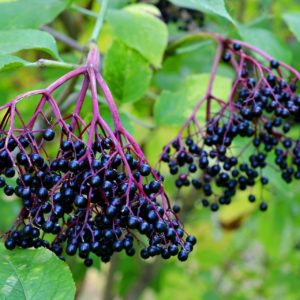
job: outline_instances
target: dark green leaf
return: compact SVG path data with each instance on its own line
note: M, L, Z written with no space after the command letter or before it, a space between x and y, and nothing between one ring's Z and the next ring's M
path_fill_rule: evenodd
M245 27L239 26L239 32L243 39L249 43L259 48L272 56L276 59L290 64L292 58L291 51L271 32L265 29Z
M117 99L123 102L133 102L139 100L146 92L152 76L152 72L147 61L137 52L129 48L124 44L118 41L115 41L109 50L105 58L104 65L104 76L116 99Z
M0 195L1 219L0 217L0 235L5 232L9 230L17 216L21 208L20 202L18 201L8 201L3 199L6 197L3 192L1 192Z
M107 14L107 20L112 28L116 36L126 44L130 48L132 48L139 52L146 59L155 66L160 67L164 51L167 45L168 33L166 25L156 17L147 13L142 9L138 10L133 8L126 10L110 10Z
M59 56L55 40L50 34L38 30L26 29L18 29L16 30L0 30L0 55L5 54L14 53L21 50L30 49L36 49L41 50L51 55L56 58L59 58Z
M300 24L300 13L287 13L282 15L284 20L287 24L292 33L293 33L298 40L299 42L300 40L300 30L299 32Z
M128 116L124 113L120 112L122 113L119 113L122 124L127 131L131 133L133 133L133 126L131 121ZM108 108L104 107L101 107L101 115L111 128L114 128L114 125L111 113Z
M0 55L0 69L1 71L6 70L11 68L15 68L23 66L27 64L28 63L24 60L18 57L9 55Z
M228 20L233 23L235 23L235 22L229 14L225 6L224 0L168 0L174 4L179 6L197 10L210 14L220 16Z
M48 300L73 300L75 296L75 286L70 272L66 264L61 261L51 252L44 248L33 250L28 250L16 249L13 251L9 251L4 248L3 244L0 244L0 298L10 300L18 299L19 300L41 300L39 299Z
M0 2L0 26L1 30L7 29L28 28L39 28L41 25L46 24L53 20L59 13L65 9L70 1L68 0L49 0L45 1L37 0L16 0L12 1L8 1Z
M183 125L184 121L190 116L194 107L201 98L205 95L210 75L208 74L189 75L175 91L163 91L158 101L156 102L154 114L156 122L162 125ZM217 76L214 83L214 91L219 99L227 99L230 91L231 84L231 80L225 77ZM201 125L204 120L205 104L201 110L200 108L198 118ZM218 109L219 105L212 105L212 113Z
M111 8L121 8L128 4L129 0L115 0L113 1L109 1L108 7ZM102 3L100 2L102 1L98 0L99 3Z

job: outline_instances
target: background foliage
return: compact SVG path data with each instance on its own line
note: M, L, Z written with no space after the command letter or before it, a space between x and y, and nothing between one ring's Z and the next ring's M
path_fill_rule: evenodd
M99 265L88 270L75 259L68 261L73 278L68 267L46 250L19 250L10 254L0 246L0 299L73 299L75 291L72 281L76 283L78 299L112 299L116 297L123 299L202 299L206 300L225 299L299 299L300 249L300 187L296 184L286 185L273 172L270 176L271 181L270 188L263 195L266 201L270 201L268 213L263 214L245 201L243 191L239 193L231 206L213 215L202 208L195 195L188 192L178 195L172 184L172 178L166 178L167 190L174 200L184 206L182 216L185 220L187 230L198 238L197 247L186 263L155 260L144 263L137 257L131 258L120 256L107 265ZM203 93L208 78L215 49L214 44L207 40L198 40L171 51L168 44L178 38L184 38L195 31L211 31L250 42L274 56L300 69L300 2L292 0L209 0L170 0L175 5L200 11L196 18L197 27L187 29L184 22L185 14L181 12L176 21L167 24L160 19L161 13L150 1L111 0L104 27L98 43L102 54L103 73L117 101L125 127L131 131L143 147L150 161L155 164L163 146L175 133ZM61 41L61 37L53 34L53 30L77 40L80 45L87 45L101 1L83 0L76 1L62 0L0 0L0 106L21 92L34 88L45 87L66 71L60 68L35 68L37 59L44 58L77 64L82 60L84 47L74 49ZM0 234L9 229L18 211L19 203L0 193ZM232 73L222 65L218 72L218 79L214 89L221 97L226 97L230 89ZM63 93L61 107L74 104L79 88L76 84L66 97ZM79 12L79 7L89 9L89 16ZM102 106L103 114L110 120L108 110ZM24 114L29 114L33 106L28 105ZM42 285L46 276L47 286Z

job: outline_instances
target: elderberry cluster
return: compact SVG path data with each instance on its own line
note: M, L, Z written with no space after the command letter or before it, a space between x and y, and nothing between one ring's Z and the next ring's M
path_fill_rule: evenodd
M253 202L257 200L252 188L259 183L262 190L270 182L266 172L268 168L280 172L283 180L288 183L295 179L300 179L300 140L297 134L293 133L293 127L297 128L297 122L300 110L300 95L297 95L297 78L283 78L285 70L277 60L269 60L269 67L258 61L244 51L239 43L229 44L227 40L224 44L223 61L234 66L240 65L229 99L219 99L209 94L206 100L206 105L211 105L212 101L217 102L220 107L217 112L206 116L207 122L201 128L195 120L197 110L182 128L188 133L184 138L181 133L164 148L160 160L168 164L170 174L177 176L175 184L179 189L185 186L192 186L201 193L203 207L209 207L213 211L217 211L221 205L229 205L238 190L248 190L248 201ZM268 207L264 199L260 199L260 211L266 211Z
M82 92L73 114L61 118L57 105L49 95L49 91L42 94L41 103L49 102L55 111L51 118L45 118L45 114L42 110L43 105L39 104L32 119L26 124L23 119L22 128L14 128L7 119L1 124L0 153L0 188L4 188L4 193L8 196L14 195L22 201L22 209L13 227L6 235L5 247L11 250L18 246L23 248L36 247L46 247L64 260L66 255L73 256L77 254L83 259L86 266L92 265L93 261L91 254L98 256L103 262L108 262L115 252L125 251L128 256L133 256L136 251L134 240L138 240L143 247L140 254L143 259L159 255L166 259L176 255L180 261L185 261L196 242L195 237L186 234L176 214L172 209L163 188L163 179L158 172L152 169L138 146L125 129L121 126L117 111L112 109L116 127L113 132L97 111L98 102L94 78L98 78L98 83L106 97L110 108L114 105L109 90L97 69L92 69L97 63L93 60L81 71L84 76L83 91L87 92L87 84L90 80L95 115L90 123L86 123L79 115L84 99ZM11 106L5 105L7 116L22 116L12 112L15 102ZM34 129L37 124L46 124L45 128ZM99 55L94 49L93 59ZM44 119L38 123L37 115ZM56 85L61 86L61 78ZM72 77L67 73L67 78Z

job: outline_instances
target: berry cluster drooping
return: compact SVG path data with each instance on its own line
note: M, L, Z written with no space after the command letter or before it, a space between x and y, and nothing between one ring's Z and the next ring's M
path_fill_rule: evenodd
M177 176L176 186L180 188L191 185L202 192L202 203L204 207L209 207L213 211L217 211L221 205L229 205L237 190L248 190L248 201L253 202L259 199L261 212L267 210L267 204L262 197L258 198L252 191L255 185L260 184L262 190L270 182L266 171L273 168L277 172L281 172L282 179L289 184L294 179L300 179L300 140L293 130L299 121L300 109L300 97L297 93L297 83L300 78L300 74L288 65L279 62L260 50L243 42L225 39L215 34L214 38L218 43L218 48L214 63L208 88L205 95L196 106L191 116L182 127L177 137L164 147L160 160L168 164L170 173ZM220 99L213 94L213 85L219 65L223 60L236 74L228 99ZM206 123L201 125L197 119L198 112L205 111ZM261 60L254 58L253 53L260 56ZM242 144L242 148L237 147Z
M125 251L129 257L135 254L134 239L144 245L140 254L143 259L158 255L166 259L177 255L179 260L185 261L197 240L192 236L187 236L177 216L171 208L163 187L163 179L158 172L151 168L138 145L127 131L123 128L112 96L98 69L98 50L92 47L86 65L67 74L45 89L29 92L19 96L0 108L0 112L3 116L0 126L0 186L8 197L14 194L22 201L23 207L13 227L5 236L5 244L7 249L37 247L46 247L63 259L65 254L72 256L78 253L88 267L93 263L90 253L100 257L103 262L108 262L114 252ZM82 76L83 84L74 110L71 114L63 116L54 98L55 91L64 83L77 76ZM113 131L99 113L98 100L98 93L102 93L112 114L114 125ZM19 106L27 101L31 101L30 97L39 97L35 112L28 120L21 116ZM90 118L81 111L87 102L92 103L93 113ZM85 96L90 89L92 99ZM44 111L52 111L49 117Z

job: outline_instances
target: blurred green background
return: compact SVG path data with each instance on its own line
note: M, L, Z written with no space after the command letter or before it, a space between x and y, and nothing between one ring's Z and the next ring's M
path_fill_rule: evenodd
M144 262L138 256L131 258L121 254L110 263L86 269L80 261L75 259L68 261L77 287L77 300L109 299L208 300L227 299L233 300L254 299L300 299L300 183L285 184L275 172L270 172L270 185L263 197L270 203L267 213L260 213L255 206L248 204L242 192L236 196L232 205L215 214L201 207L199 200L200 196L188 190L179 195L173 186L173 179L167 176L166 169L161 169L166 177L166 188L172 199L184 207L182 217L185 221L187 231L197 237L198 243L187 262L181 263L175 260L166 261L155 259ZM190 86L190 76L209 73L215 49L211 42L203 41L183 48L174 53L155 53L158 45L153 45L147 61L138 51L130 49L131 41L127 35L143 34L140 19L119 24L126 6L137 1L112 0L109 7L115 9L114 13L109 14L98 43L103 57L103 72L116 98L124 123L143 147L150 161L155 164L163 146L173 137L190 110L184 101L189 101L194 105L200 95L197 89L204 82L201 76ZM247 40L269 52L278 59L286 61L294 67L300 69L300 44L297 40L300 30L300 0L227 0L226 9L236 22L236 26L216 13L201 10L194 14L174 7L169 11L177 17L166 25L160 21L152 24L155 35L160 35L164 29L169 35L165 37L170 41L196 31L210 31ZM13 68L0 72L0 105L26 90L45 87L66 71L54 68ZM87 42L94 24L94 18L78 13L78 5L96 13L100 6L99 1L84 0L71 2L67 9L48 25L55 30L73 38L83 45ZM19 203L0 194L0 234L8 230L17 214ZM177 93L182 89L187 99L182 98L181 110L173 121L168 119L168 111L161 111L162 93L170 92ZM84 55L58 40L59 52L64 61L78 63ZM39 51L22 51L17 52L21 58L31 61L48 56ZM220 80L231 80L232 73L222 65L219 70ZM138 74L138 78L131 74L123 74L128 66ZM153 6L147 6L151 13L160 14ZM25 113L30 113L34 105L27 104ZM186 26L186 13L194 20ZM72 92L77 93L81 85L79 81ZM226 93L224 86L220 83L220 93ZM139 1L154 5L158 1ZM103 106L104 113L109 120L107 109ZM120 34L119 27L126 26ZM155 66L156 56L159 60ZM134 89L129 85L134 83ZM172 1L180 3L185 1Z

